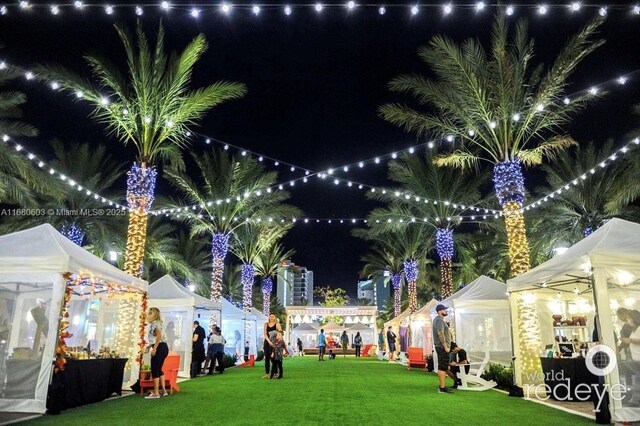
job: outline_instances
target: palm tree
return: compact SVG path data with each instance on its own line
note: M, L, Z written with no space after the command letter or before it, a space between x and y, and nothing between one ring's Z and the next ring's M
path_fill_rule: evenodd
M195 124L211 108L227 100L242 97L247 90L243 84L222 81L196 90L189 89L194 66L208 47L203 35L197 35L181 53L168 55L165 51L163 26L159 26L155 45L151 46L139 23L135 38L122 27L115 27L123 45L128 68L123 72L110 61L100 56L86 56L85 59L93 75L93 81L89 81L57 65L39 67L39 73L50 81L55 81L62 89L74 92L77 97L82 97L95 107L93 116L98 122L103 123L124 145L133 144L137 151L137 157L130 170L127 181L127 197L130 213L124 269L128 273L137 277L141 277L147 231L147 214L154 200L157 171L155 165L157 161L169 161L176 166L184 166L180 151L188 145L187 136L188 126Z
M403 266L403 257L395 238L391 233L379 235L375 239L371 239L373 246L370 252L364 255L361 259L365 264L362 270L361 275L371 278L375 282L382 277L388 274L393 288L393 298L394 316L398 316L401 312L401 299ZM353 231L355 236L364 234L358 231L367 231L361 229ZM369 237L364 233L365 239Z
M15 204L25 207L30 207L38 205L36 197L45 195L59 197L62 191L59 185L52 184L45 174L34 168L28 160L5 142L9 137L22 136L37 136L37 131L34 127L18 120L22 115L21 107L26 101L25 94L15 91L2 91L0 94L0 159L0 203ZM4 89L8 82L22 75L19 69L5 64L0 73L0 89Z
M258 276L261 277L261 286L263 314L268 316L270 312L270 297L273 287L273 283L274 277L277 277L278 269L284 260L290 258L295 254L295 250L286 250L280 243L276 243L260 253L255 260L255 269ZM285 283L287 286L291 283Z
M479 197L478 191L479 183L478 177L470 174L461 176L454 169L442 169L435 166L431 155L428 151L423 158L412 155L404 155L397 161L392 161L389 165L389 179L402 185L400 190L391 189L367 193L368 197L391 204L399 204L410 211L412 219L429 224L435 228L436 234L436 251L440 261L442 292L443 297L450 297L452 290L452 263L454 255L454 230L460 223L459 210L460 206L451 203L447 200L454 200L467 206L477 201ZM411 194L411 198L407 199L402 194Z
M561 133L561 127L569 122L572 115L583 108L591 94L585 91L568 102L564 102L564 93L570 76L583 59L603 44L603 40L591 40L603 18L596 18L570 39L558 55L552 66L545 71L543 65L533 66L534 42L527 36L527 24L522 20L517 23L514 36L510 39L505 17L502 11L496 19L492 33L491 47L488 53L478 40L468 40L460 45L445 36L435 36L427 46L419 50L419 56L435 73L436 79L416 75L399 77L391 81L389 86L392 91L413 94L419 103L435 112L421 112L413 108L398 104L388 104L380 107L380 113L386 120L420 136L433 135L451 140L456 144L452 151L434 159L437 165L465 169L484 161L493 165L494 190L502 208L509 239L509 257L513 276L521 274L530 268L529 251L522 209L525 197L522 167L540 165L545 157L552 159L559 152L575 143L572 138Z
M192 236L208 234L212 236L212 247L213 263L210 298L214 301L219 301L221 296L221 288L224 271L224 260L228 252L231 234L248 223L258 223L263 220L268 223L277 223L282 220L291 221L298 212L297 208L282 203L290 196L287 191L271 191L277 179L277 172L266 172L262 164L251 158L242 156L230 155L227 151L215 149L201 154L191 154L199 172L199 181L195 181L181 172L179 168L171 166L167 169L166 174L170 182L185 195L187 202L198 205L200 209L198 214L183 214L182 218L190 225Z
M255 275L255 262L259 255L273 246L290 230L293 224L290 220L282 224L270 225L263 222L257 223L248 223L238 229L233 235L233 241L231 245L231 250L242 262L243 310L250 313L252 305L252 295L253 283ZM290 206L290 213L296 216L300 214L300 210L296 211L294 207Z
M618 158L607 167L606 178L599 178L591 174L590 170L602 161L609 160L613 149L613 141L609 140L599 150L591 141L584 150L577 146L574 152L562 152L553 165L545 165L541 168L546 172L547 187L540 189L540 193L545 194L560 188L564 192L554 195L553 202L543 204L542 212L548 218L547 229L548 236L554 241L565 241L572 244L589 235L612 217L622 217L629 219L637 216L637 208L628 207L624 208L612 202L617 193L619 185L632 170L637 169L630 160ZM566 183L570 188L563 187Z
M44 219L72 241L79 245L88 244L91 251L96 247L107 247L109 242L113 237L113 230L118 227L123 216L104 214L103 203L95 195L88 195L84 190L65 190L59 185L55 185L60 193L60 197L52 197L49 193L37 197L39 207L48 211L53 210L55 214L46 216ZM102 144L92 149L91 144L70 144L67 148L60 140L53 140L51 144L56 158L50 162L51 167L59 171L64 171L69 180L81 182L96 193L112 198L110 190L118 178L123 175L122 166L112 159ZM41 224L43 220L42 216L11 217L4 227L14 231L28 228ZM109 212L121 212L110 208Z
M420 264L424 264L424 260L430 238L430 234L425 226L418 222L412 224L410 212L403 206L393 205L388 207L374 209L368 216L368 229L364 231L354 231L354 235L363 237L367 239L386 238L393 239L393 243L397 245L397 249L403 262L403 271L408 285L409 305L412 313L417 309L417 286ZM397 218L407 218L401 224ZM388 222L392 217L394 221Z
M235 303L243 298L243 286L241 278L241 266L228 263L225 264L225 273L223 277L222 290L222 296L232 303Z

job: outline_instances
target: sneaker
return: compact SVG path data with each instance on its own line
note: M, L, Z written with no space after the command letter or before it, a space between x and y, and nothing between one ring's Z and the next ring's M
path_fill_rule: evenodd
M145 397L145 399L157 399L161 398L161 396L157 394L152 393Z
M441 393L453 394L454 392L446 387L442 388L440 388L439 387L438 392Z
M165 390L163 390L160 395L163 397L165 397L169 396L169 393Z
M268 374L266 374L262 376L263 380L265 378L269 379L270 377L270 375Z

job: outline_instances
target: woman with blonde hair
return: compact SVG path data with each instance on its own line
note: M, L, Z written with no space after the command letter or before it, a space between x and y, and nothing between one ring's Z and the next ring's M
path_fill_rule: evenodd
M273 350L273 345L276 339L277 332L282 332L282 328L279 321L273 312L269 314L268 321L264 323L264 330L263 334L264 338L263 346L265 365L265 374L262 378L270 378L271 370L270 372L272 354Z
M151 359L151 374L154 384L154 392L147 396L146 399L156 399L162 396L167 396L168 394L165 388L165 378L162 369L163 364L169 352L167 343L167 339L163 329L163 322L158 308L152 307L147 314L147 321L149 325L149 331L148 338L149 344L147 349L150 349ZM160 394L159 389L160 383L162 387L162 394Z

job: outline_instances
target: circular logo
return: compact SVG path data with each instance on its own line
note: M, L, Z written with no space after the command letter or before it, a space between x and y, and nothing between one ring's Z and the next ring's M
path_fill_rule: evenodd
M597 376L604 376L612 372L616 365L616 356L614 350L608 346L600 344L591 348L587 353L585 358L587 369L593 374Z

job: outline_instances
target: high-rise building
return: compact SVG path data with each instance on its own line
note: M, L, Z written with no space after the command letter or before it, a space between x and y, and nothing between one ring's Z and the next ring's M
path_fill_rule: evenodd
M358 298L368 299L372 305L377 306L378 310L382 311L385 303L391 296L391 285L389 277L386 274L380 277L376 280L368 279L360 280L358 283Z
M297 265L290 261L284 261L278 269L276 294L280 302L284 306L313 306L313 292L314 288L313 281L313 271L307 269L306 267Z

